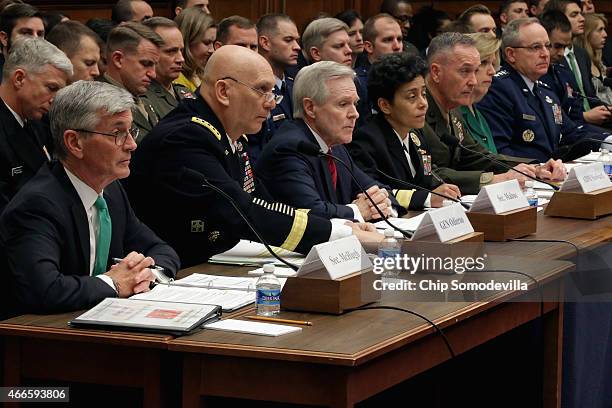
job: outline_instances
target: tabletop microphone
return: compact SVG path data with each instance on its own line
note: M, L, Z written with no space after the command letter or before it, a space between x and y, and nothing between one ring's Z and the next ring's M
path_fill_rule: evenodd
M402 234L406 239L410 240L412 237L412 233L403 230L391 223L373 200L369 194L360 184L347 164L342 160L334 155L323 152L318 145L304 141L300 141L297 145L297 151L310 156L324 156L333 159L344 166L359 189L363 192L380 216L382 220L392 228Z
M412 183L395 177L391 176L379 169L375 169L379 174L388 179L396 182L403 185L419 190L426 191L431 194L459 203L466 209L470 210L470 206L466 203L463 202L459 199L453 198L447 195L439 193L421 186Z
M187 167L182 167L180 176L180 180L186 180L195 184L199 184L202 187L209 188L217 193L229 201L257 238L265 247L272 256L295 271L299 269L296 265L284 259L274 252L265 239L263 238L252 224L246 215L239 207L233 198L219 188L210 183L202 173Z
M493 158L488 155L472 149L468 148L461 143L456 137L446 134L440 139L445 143L454 147L458 147L463 150L473 153L485 158L494 163L508 170L511 170L523 175L528 178L542 183L550 186L553 190L558 191L559 187L551 183L546 181L530 175L524 172L510 166L498 160Z

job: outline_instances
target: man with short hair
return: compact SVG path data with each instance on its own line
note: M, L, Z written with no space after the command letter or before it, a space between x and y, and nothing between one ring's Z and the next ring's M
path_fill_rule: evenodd
M599 143L587 142L568 153L569 146L585 138L594 138L602 140L604 135L600 133L592 133L583 126L579 126L566 115L556 94L539 79L547 73L550 61L548 33L535 17L512 21L507 27L502 38L502 50L505 55L506 66L495 75L488 93L477 106L489 125L497 148L500 153L534 158L541 162L554 158L570 160L599 147Z
M539 19L540 15L544 12L544 9L549 0L529 0L529 12L532 17L538 17Z
M213 45L215 50L219 49L222 45L236 45L244 47L256 52L258 49L258 40L256 26L248 19L237 15L233 15L222 20L218 23L216 38Z
M15 197L0 218L0 244L6 257L6 264L3 268L8 278L4 287L9 314L39 313L59 313L89 308L108 297L127 297L148 289L155 276L149 268L154 264L160 266L167 277L174 277L179 268L179 259L174 251L135 217L125 192L117 180L128 176L131 153L136 149L131 120L132 96L124 90L105 83L90 81L79 81L59 91L50 112L51 126L55 149L55 155L60 161L46 164ZM116 258L123 259L113 266Z
M514 179L522 183L526 179L522 175L493 162L488 158L461 148L457 144L461 145L504 163L532 176L562 178L566 175L561 163L549 160L545 166L535 167L524 163L536 161L532 159L515 157L492 153L475 140L464 123L461 114L456 108L471 104L473 90L477 83L475 74L480 65L480 56L471 37L457 33L444 33L432 40L428 54L429 74L426 80L427 88L428 107L424 131L425 139L431 153L433 163L440 168L436 173L445 181L457 185L464 194L476 194L483 185Z
M500 25L502 32L507 24L516 19L528 17L528 13L529 9L526 1L518 0L505 0L501 2L499 11L499 15Z
M0 46L2 53L0 56L0 82L4 73L2 67L10 51L12 45L20 36L28 36L38 38L43 38L45 34L44 22L41 13L35 8L27 4L13 4L4 8L0 14Z
M233 203L244 212L261 236L271 244L288 250L305 253L315 244L350 235L353 231L361 238L376 242L381 238L379 234L361 230L367 226L335 224L282 203L273 202L270 195L254 173L245 146L248 142L242 135L256 133L267 116L275 106L274 77L271 67L261 55L239 46L227 45L214 52L205 68L203 83L195 100L184 100L177 108L167 115L143 142L133 160L132 173L126 184L129 195L137 214L177 250L185 267L205 262L212 255L228 250L242 239L257 239L234 209ZM202 184L209 184L221 190L232 199L226 198ZM202 177L185 172L182 168L189 168L201 173ZM155 191L155 200L150 199L150 191Z
M309 209L310 213L329 219L336 218L364 221L381 218L379 213L359 187L363 187L386 216L403 209L394 198L390 198L386 187L363 172L352 160L345 145L351 142L353 130L359 115L356 108L358 96L353 80L354 72L348 67L332 61L320 61L302 69L296 79L294 90L294 121L280 128L275 138L266 145L256 167L257 174L275 199L296 207ZM332 158L301 152L299 146L305 143L337 157L347 165L349 169L337 164Z
M57 24L47 36L46 40L55 45L67 55L73 66L73 74L69 80L69 84L80 80L95 80L100 74L98 66L101 57L99 45L101 41L97 35L89 28L83 24L73 20Z
M256 24L257 28L259 44L258 51L269 63L273 71L275 80L274 93L282 96L282 99L271 112L262 127L261 131L254 135L249 135L249 152L252 163L256 163L258 157L265 143L271 139L275 131L285 122L293 119L292 94L293 78L287 74L286 70L297 65L301 48L299 44L300 35L295 24L290 17L284 14L269 14L261 17Z
M343 65L352 66L352 52L348 33L349 29L347 25L340 20L329 17L324 17L312 21L305 29L302 36L302 42L306 58L309 63L313 63L321 61L334 61Z
M177 0L175 10L175 15L179 15L184 9L191 7L198 7L202 9L207 14L211 14L209 7L209 0Z
M143 0L118 0L111 12L111 19L116 25L125 22L135 22L139 23L154 16L153 10L147 2Z
M380 7L380 13L391 15L397 22L401 28L403 39L407 42L407 36L410 29L413 16L413 8L411 3L406 0L383 0Z
M496 37L496 31L497 29L495 21L488 7L482 4L478 4L470 7L460 14L457 20L460 23L464 26L469 28L469 31L475 33L485 33Z
M160 55L160 48L164 46L164 42L158 34L142 24L129 22L116 27L110 32L107 44L107 70L101 80L125 89L132 94L135 100L135 106L132 112L134 124L140 129L139 142L159 122L159 117L148 101L141 98L146 92L151 83L156 77L156 65L159 61Z
M155 112L157 117L161 119L178 105L179 101L185 98L194 98L193 94L186 86L179 84L174 84L173 81L177 79L182 71L184 60L183 54L184 48L184 43L182 34L175 22L164 17L153 17L142 23L153 30L160 36L164 43L160 50L160 57L156 67L156 75L143 98L148 101Z
M39 38L21 38L14 43L4 68L6 74L0 85L0 213L17 192L38 170L42 164L50 160L53 146L47 126L41 123L41 119L48 111L58 90L66 85L67 80L72 74L72 65L64 53L53 45Z

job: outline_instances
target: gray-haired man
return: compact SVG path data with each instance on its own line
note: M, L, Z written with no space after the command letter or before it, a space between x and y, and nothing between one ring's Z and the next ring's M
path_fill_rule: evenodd
M8 284L1 286L10 288L1 298L8 303L3 310L9 314L36 313L54 313L88 308L107 297L125 297L147 290L154 276L149 267L154 264L164 267L164 273L173 277L180 266L178 257L174 251L136 218L121 184L117 180L128 176L131 154L136 148L131 111L134 103L131 95L126 91L105 83L90 81L79 81L59 91L50 112L51 126L56 156L60 161L42 166L38 173L19 192L9 204L0 218L0 247L5 251L7 264L2 266L8 275ZM111 267L113 258L122 258L121 262Z
M22 185L33 176L44 162L50 160L51 146L49 131L39 120L48 112L56 92L65 85L73 71L72 64L62 51L42 39L32 38L23 38L15 43L4 66L4 76L0 88L0 213Z

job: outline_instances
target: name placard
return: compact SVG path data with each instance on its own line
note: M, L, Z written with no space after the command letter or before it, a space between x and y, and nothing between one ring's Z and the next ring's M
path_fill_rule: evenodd
M566 180L561 187L560 191L580 190L584 193L590 193L590 192L606 188L611 187L612 183L607 175L601 162L597 162L578 166L572 168Z
M373 266L357 237L353 235L350 236L330 242L320 244L313 246L302 265L297 272L297 276L302 276L317 271L325 270L329 279L333 280L338 279Z
M465 212L465 209L458 203L449 206L440 208L426 213L413 235L412 240L420 239L436 233L440 242L445 242L473 232L475 232Z
M517 180L513 179L508 181L485 186L480 190L475 200L470 209L470 212L477 212L490 209L492 208L495 214L498 214L519 209L528 207L529 203L523 193Z

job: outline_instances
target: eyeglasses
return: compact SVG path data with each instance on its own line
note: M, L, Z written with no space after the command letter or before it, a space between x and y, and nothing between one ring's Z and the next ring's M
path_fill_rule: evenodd
M262 96L264 97L266 104L274 100L275 104L279 104L283 99L283 95L277 95L272 92L265 92L255 88L243 82L232 77L224 77L220 80L225 80L229 79L234 81L258 93Z
M528 52L533 53L541 53L546 48L549 52L552 48L552 46L550 43L544 44L539 43L541 44L534 44L527 46L510 46L510 48L526 49Z
M80 132L84 132L103 135L115 138L115 144L118 146L123 146L127 139L128 135L131 135L135 142L139 135L139 127L133 126L127 131L117 131L113 133L106 133L92 130L80 129L74 129L75 131Z

